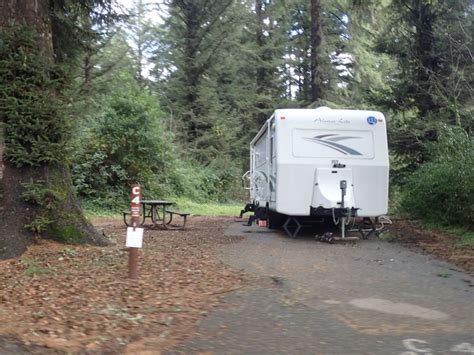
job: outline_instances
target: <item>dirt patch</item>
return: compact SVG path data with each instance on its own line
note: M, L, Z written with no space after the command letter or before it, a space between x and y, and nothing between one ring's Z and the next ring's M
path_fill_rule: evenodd
M425 253L432 254L441 259L456 265L472 275L474 275L474 247L470 246L457 246L455 243L455 237L436 231L423 229L422 227L414 222L401 220L397 220L389 227L389 231L397 235L397 241L408 247L414 248Z
M138 281L127 280L127 252L123 250L125 233L125 228L119 219L97 219L93 221L96 227L117 244L110 247L70 246L47 241L31 246L21 258L0 262L0 319L0 334L16 338L25 343L71 353L84 352L139 353L146 350L162 351L188 335L196 324L211 308L219 306L219 296L243 287L250 282L247 276L232 270L221 262L216 255L219 245L236 242L237 237L225 237L223 231L232 220L228 218L217 218L197 217L190 220L189 229L185 231L146 230L144 244L140 254L140 277Z

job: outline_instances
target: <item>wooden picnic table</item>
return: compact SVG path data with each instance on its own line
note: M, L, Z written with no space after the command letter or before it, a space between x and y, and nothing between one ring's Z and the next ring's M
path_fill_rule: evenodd
M186 224L186 219L189 213L183 213L169 210L169 207L176 204L176 203L172 201L160 200L141 200L140 202L142 206L142 219L140 225L144 225L147 218L149 218L154 226L160 225L167 229L184 229ZM175 226L171 225L173 215L178 215L182 217L183 221L182 225ZM127 219L130 212L128 211L124 211L124 223L129 226Z
M175 202L163 200L141 200L142 207L143 213L143 224L147 217L150 218L154 226L155 226L161 222L165 228L171 221L171 218L167 220L166 217L166 211L167 207L177 204ZM148 212L146 211L149 207Z

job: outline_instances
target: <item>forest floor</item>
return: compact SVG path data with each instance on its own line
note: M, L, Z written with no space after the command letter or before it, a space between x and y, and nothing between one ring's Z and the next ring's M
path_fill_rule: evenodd
M458 266L472 275L474 275L474 245L461 245L456 242L456 237L443 232L422 228L420 225L413 222L402 220L397 220L389 227L389 231L394 238L393 241L401 244L409 248L415 249L423 253L432 254L438 258L449 262Z
M32 245L20 259L0 261L0 354L20 353L95 353L99 352L136 354L146 349L170 349L193 334L193 329L212 309L222 306L219 298L236 290L267 281L232 269L221 261L220 254L222 247L239 242L241 237L226 236L224 231L233 221L232 217L192 217L187 231L170 231L155 229L146 229L144 245L140 255L140 277L138 281L127 279L127 253L123 249L126 228L118 218L98 218L93 221L94 225L117 244L110 247L74 246L45 241ZM474 274L474 247L457 247L447 235L422 230L408 223L398 221L390 230L397 235L396 240L410 247L415 247L461 267L469 273Z
M111 247L73 246L46 241L30 246L27 252L19 259L0 261L0 354L13 353L84 352L88 353L105 352L113 353L122 352L135 354L142 348L166 349L172 346L176 340L185 338L199 319L203 318L209 310L218 305L220 295L243 287L249 283L250 278L225 266L216 255L220 245L235 242L238 238L225 237L223 232L232 219L215 217L192 217L186 231L171 231L146 228L143 248L140 253L139 281L127 279L128 254L123 249L126 230L121 220L109 218L95 219L93 224L117 244ZM23 351L19 344L24 344Z

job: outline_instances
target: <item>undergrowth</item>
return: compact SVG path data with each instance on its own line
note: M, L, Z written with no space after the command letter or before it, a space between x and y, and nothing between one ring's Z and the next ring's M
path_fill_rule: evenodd
M210 202L200 203L192 201L188 199L183 198L179 198L173 201L177 201L177 209L187 212L191 213L192 215L215 216L238 216L240 212L244 205L244 203L237 202L229 203Z
M180 211L190 213L191 215L208 216L238 216L245 203L243 202L237 202L223 203L211 201L205 202L196 202L186 198L170 198L166 200L177 202L173 208ZM83 208L87 217L121 217L124 209L125 211L128 207L125 203L119 207L111 208L106 208L99 205L90 200L84 200L82 203Z
M431 147L433 159L424 164L408 178L405 184L400 187L400 198L398 206L401 212L407 214L412 218L419 219L427 223L432 223L438 225L463 227L467 230L474 225L474 205L472 197L474 193L474 168L474 141L467 131L460 128L445 128L439 130L440 137L436 145Z

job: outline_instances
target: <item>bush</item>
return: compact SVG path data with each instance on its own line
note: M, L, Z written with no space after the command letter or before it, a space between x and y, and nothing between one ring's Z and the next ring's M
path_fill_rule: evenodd
M474 142L467 132L458 127L452 128L443 127L440 131L440 138L439 143L430 147L433 157L430 162L426 163L409 177L407 183L402 189L400 205L401 210L415 218L446 225L458 225L470 228L474 227Z
M74 181L80 195L90 200L95 200L103 207L113 207L114 202L128 199L130 184L139 183L143 186L143 190L154 196L168 195L172 193L169 181L173 180L174 164L176 157L170 138L165 134L160 124L161 112L156 104L157 100L144 90L132 86L128 88L121 88L121 92L115 92L106 100L104 108L97 118L95 125L82 137L83 143L76 154L73 169Z
M172 183L173 195L177 197L186 197L196 202L216 201L223 202L235 201L240 199L238 193L242 190L239 186L240 178L240 173L235 167L231 166L231 160L219 159L210 165L205 166L201 163L183 160L176 162L176 169L174 175L174 179Z

